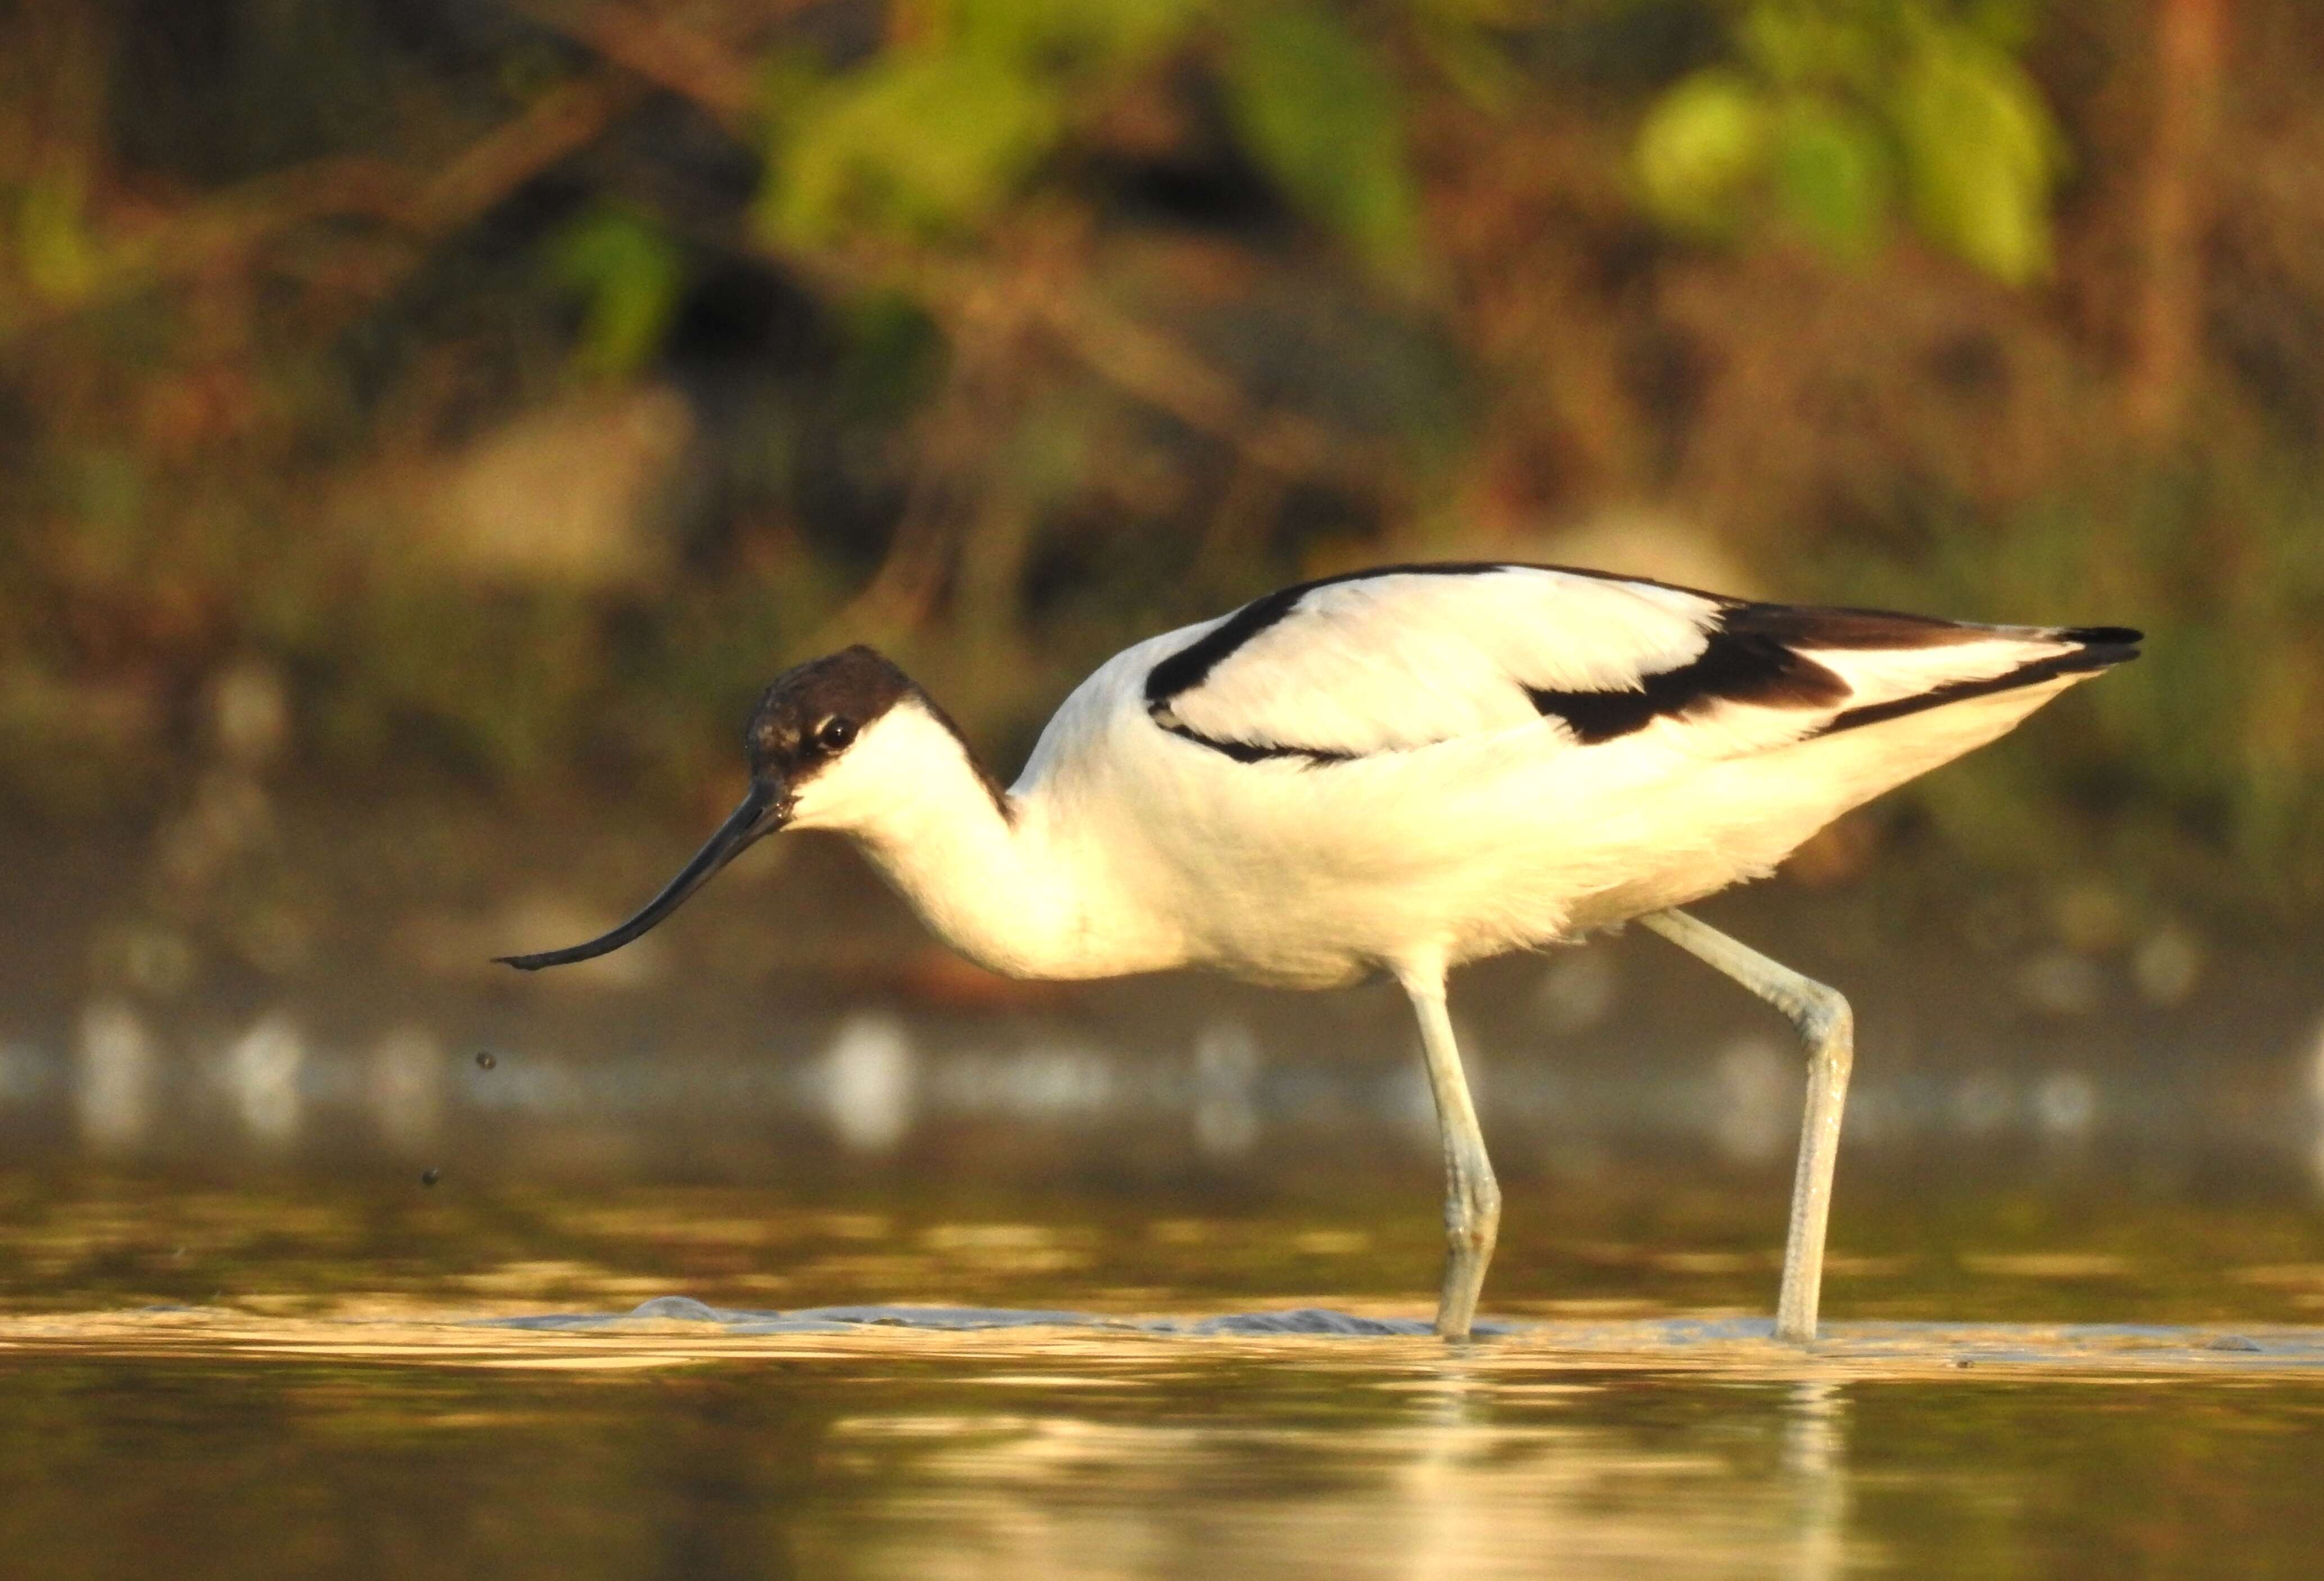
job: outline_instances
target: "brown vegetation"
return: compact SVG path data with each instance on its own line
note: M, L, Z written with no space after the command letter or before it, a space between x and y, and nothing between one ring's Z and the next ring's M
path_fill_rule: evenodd
M1221 8L1196 0L430 4L20 0L0 29L0 774L16 804L52 816L186 808L206 696L254 662L287 690L297 772L372 787L419 764L528 795L578 768L674 803L721 775L742 701L776 667L845 638L889 644L989 737L1021 742L1066 683L1113 646L1308 570L1447 552L1581 557L1803 597L2152 627L2154 657L2009 749L1933 782L1919 805L1979 859L2282 908L2324 897L2324 518L2315 446L2324 417L2324 22L2292 0L2119 0L2074 7L1927 0L1449 0Z

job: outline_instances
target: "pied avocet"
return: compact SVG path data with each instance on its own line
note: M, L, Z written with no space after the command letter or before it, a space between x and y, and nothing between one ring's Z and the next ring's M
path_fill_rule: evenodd
M1393 565L1301 584L1122 651L1098 668L1057 709L1014 787L1001 789L937 703L877 651L860 646L791 668L764 692L744 736L752 777L742 804L673 881L630 921L587 944L505 960L530 970L613 951L658 924L749 843L784 827L844 831L938 934L973 961L1011 977L1082 979L1193 966L1290 988L1329 988L1386 971L1400 981L1416 1014L1443 1147L1448 1255L1434 1327L1448 1337L1469 1333L1501 1208L1445 1006L1448 969L1503 951L1566 942L1635 918L1766 999L1793 1020L1810 1048L1806 1106L1775 1331L1794 1342L1813 1337L1833 1164L1853 1049L1846 999L1674 908L1762 874L1839 813L2002 733L2067 686L2137 654L2133 630L1970 625L1895 613L1749 602L1636 578L1537 565L1488 563Z

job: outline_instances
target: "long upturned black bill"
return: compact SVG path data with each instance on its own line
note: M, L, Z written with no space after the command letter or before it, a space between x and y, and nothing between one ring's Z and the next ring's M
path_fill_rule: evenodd
M779 828L787 808L782 786L754 780L744 799L682 870L634 916L602 936L576 946L538 953L495 958L496 961L527 971L592 959L617 950L654 928L744 848L759 837Z

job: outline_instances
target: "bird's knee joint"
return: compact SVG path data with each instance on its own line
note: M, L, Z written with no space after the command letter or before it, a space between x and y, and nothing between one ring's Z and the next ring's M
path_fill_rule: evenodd
M1838 1048L1853 1034L1853 1009L1842 993L1823 985L1809 982L1794 1023L1804 1040L1819 1053Z

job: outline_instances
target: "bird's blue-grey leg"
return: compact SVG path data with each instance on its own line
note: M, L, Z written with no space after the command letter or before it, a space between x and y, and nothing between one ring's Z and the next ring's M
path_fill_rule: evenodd
M1443 1211L1448 1248L1434 1330L1441 1337L1453 1340L1468 1337L1498 1233L1501 1196L1489 1160L1445 1003L1443 970L1404 977L1402 980L1416 1013L1438 1123L1447 1184Z
M1809 1060L1805 1104L1775 1327L1777 1338L1804 1345L1815 1337L1825 1242L1839 1139L1853 1055L1853 1013L1844 996L1778 963L1682 911L1671 910L1639 917L1641 924L1671 941L1774 1006L1792 1021L1808 1048Z

